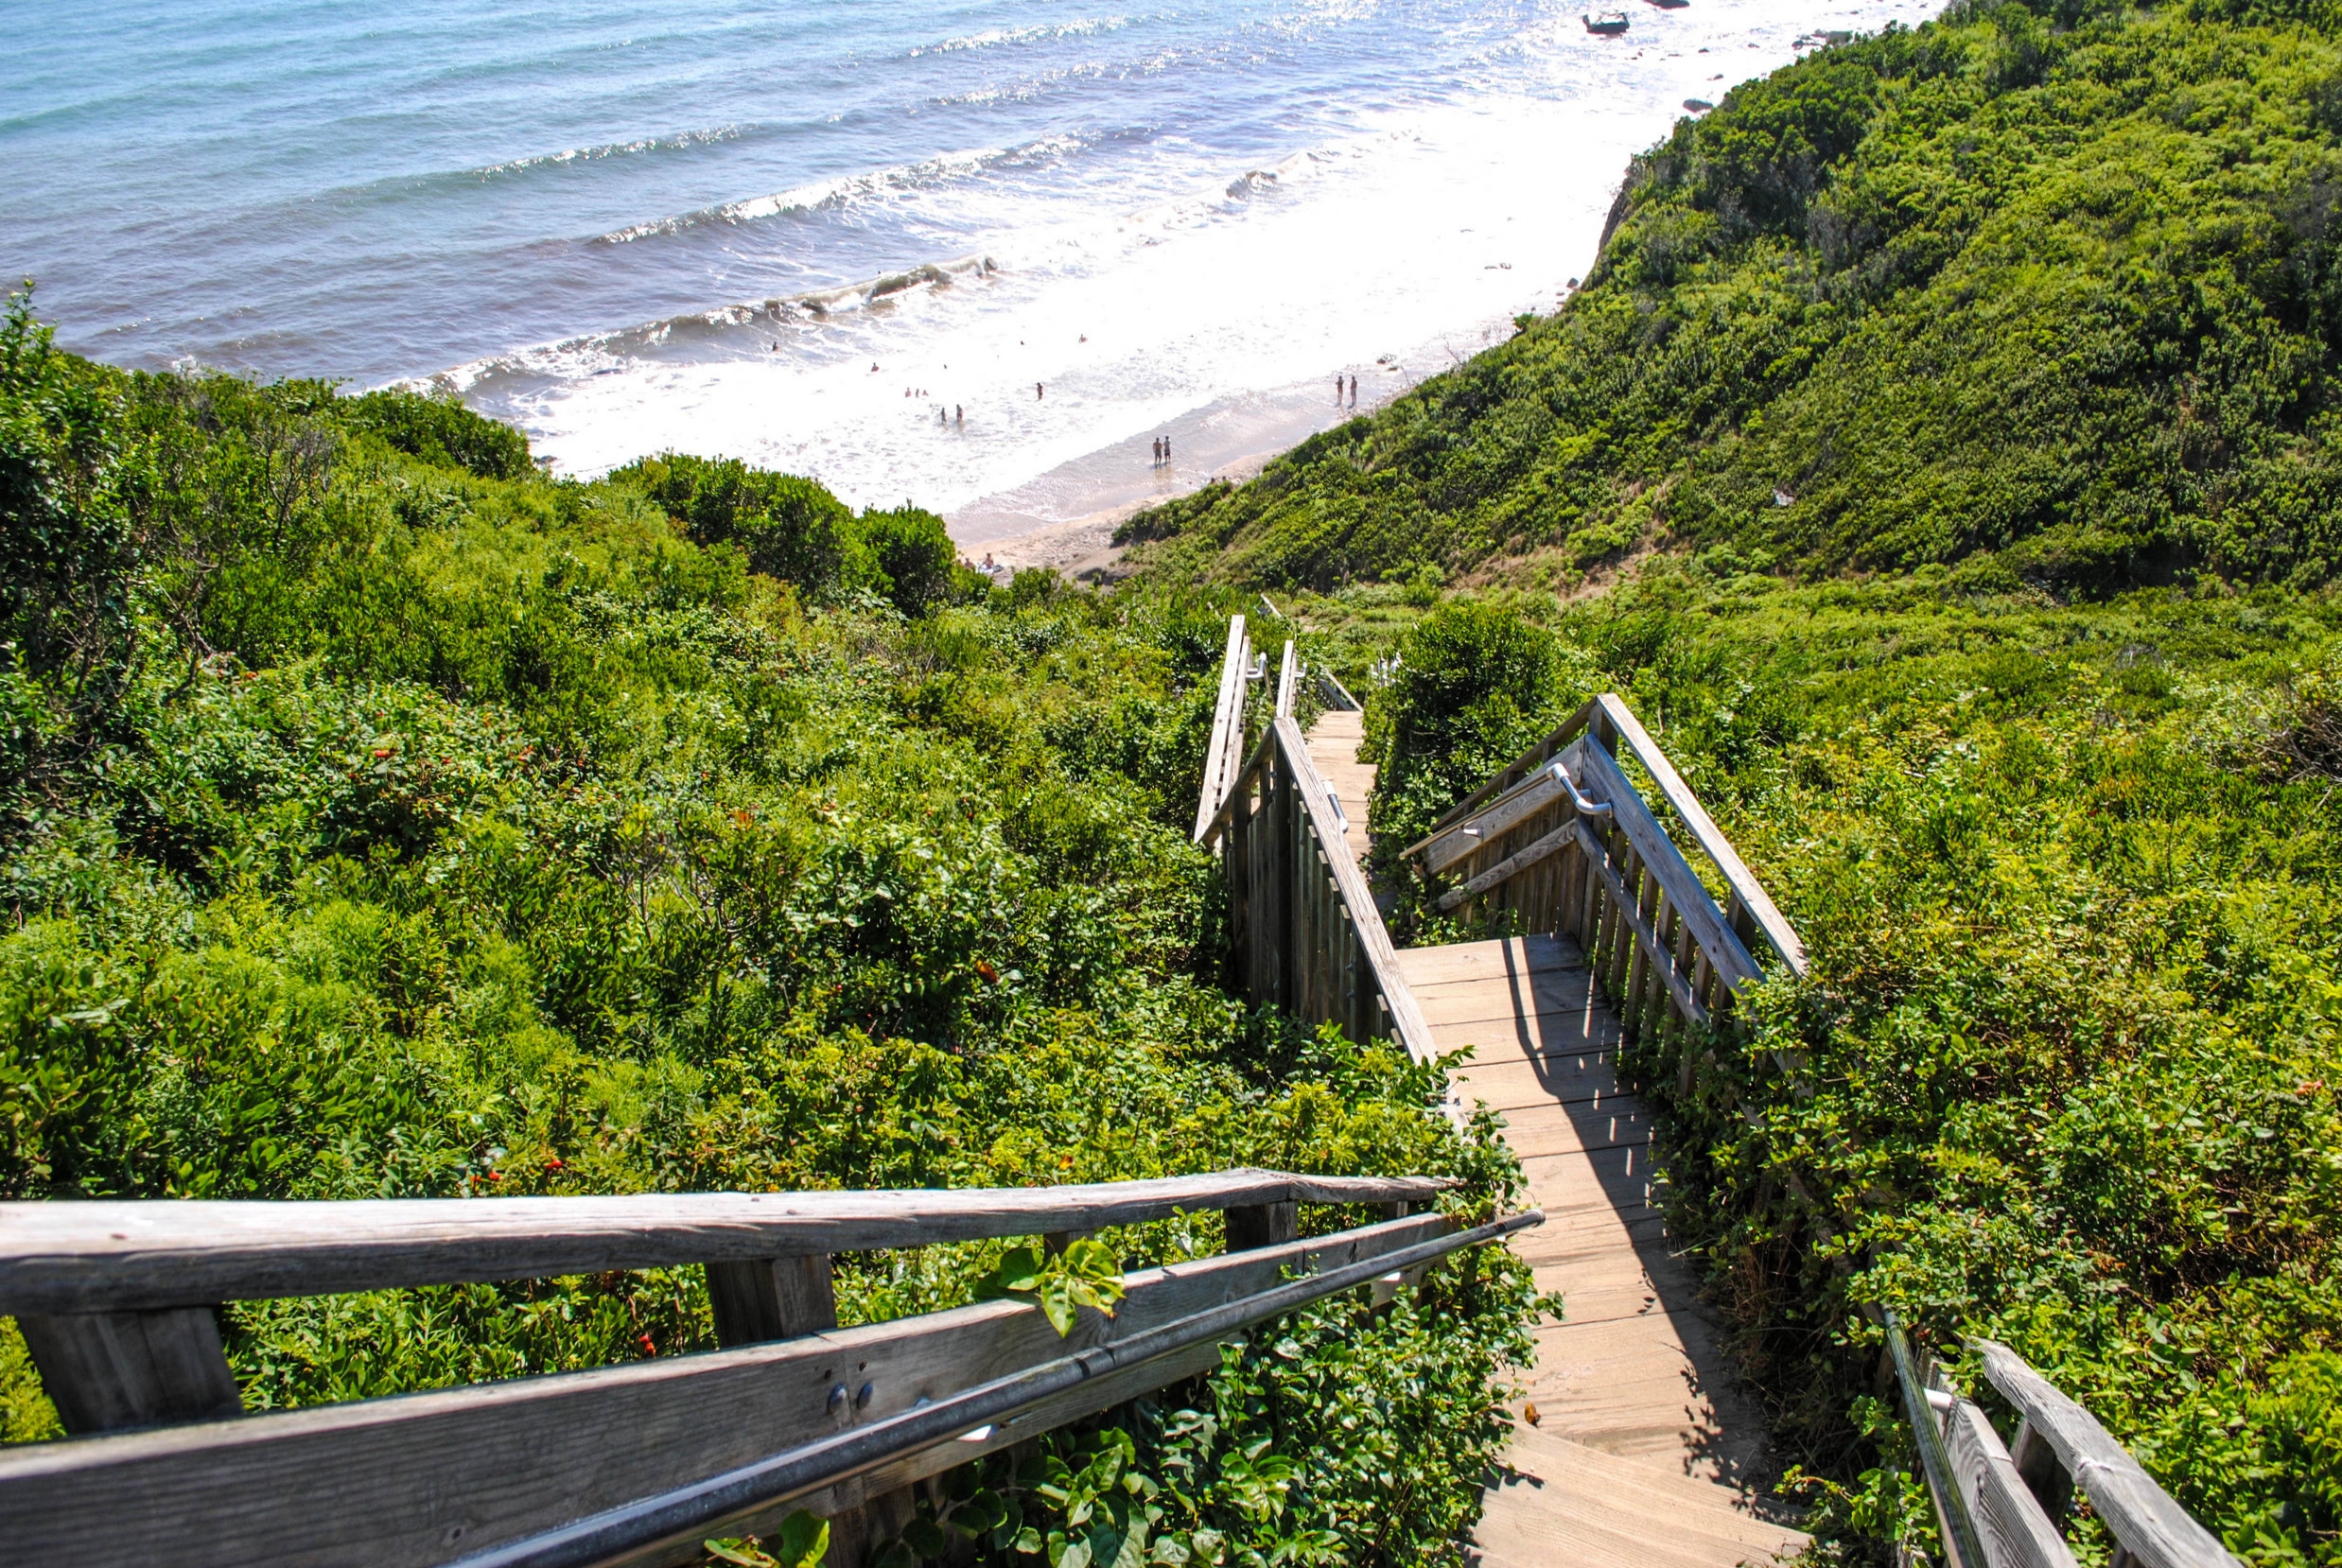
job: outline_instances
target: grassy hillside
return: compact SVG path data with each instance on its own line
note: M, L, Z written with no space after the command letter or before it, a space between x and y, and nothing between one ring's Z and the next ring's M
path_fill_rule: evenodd
M1249 486L1215 488L1137 518L1126 531L1162 568L1187 575L1317 587L1440 570L1560 586L1649 549L1711 553L1718 568L1824 573L1956 562L1976 585L2031 583L2066 595L2158 583L2326 581L2340 564L2337 348L2342 348L2342 51L2333 31L2285 21L2285 7L2131 8L2069 0L1954 6L1942 22L1835 46L1739 90L1633 165L1611 238L1582 292L1503 346L1292 452Z
M1226 620L1210 598L1138 587L1101 599L1036 573L1001 591L954 567L938 522L916 511L854 515L815 485L724 463L656 458L592 485L540 478L520 437L446 402L216 378L122 375L55 352L19 297L0 339L0 1197L374 1197L1038 1183L1145 1176L1246 1163L1318 1171L1461 1173L1465 1208L1497 1202L1512 1178L1502 1152L1429 1113L1437 1086L1403 1059L1248 1014L1215 986L1219 938L1208 859L1186 842ZM1329 1301L1127 1423L1129 1463L1161 1479L1157 1525L1204 1563L1336 1551L1359 1563L1448 1556L1502 1427L1489 1415L1532 1300L1501 1250L1444 1267L1396 1313ZM231 1306L223 1328L248 1406L288 1406L710 1347L703 1275L685 1269ZM1001 1258L992 1243L843 1260L840 1315L863 1322L962 1302ZM0 1320L0 1437L38 1439L56 1426L14 1328ZM1109 1233L1116 1262L1159 1261L1218 1248L1216 1215ZM1107 1532L1112 1508L1084 1525L1028 1490L1000 1528ZM1073 1458L1125 1452L1109 1434Z

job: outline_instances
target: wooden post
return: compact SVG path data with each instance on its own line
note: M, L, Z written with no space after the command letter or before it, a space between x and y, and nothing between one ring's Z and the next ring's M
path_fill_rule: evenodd
M77 1437L142 1427L224 1419L242 1415L240 1393L225 1357L214 1308L201 1306L130 1312L19 1315L18 1323L46 1391L68 1433Z
M711 1263L706 1265L710 1301L719 1343L727 1347L786 1339L834 1329L837 1324L830 1255L812 1254L745 1262Z
M1298 1204L1293 1201L1232 1208L1226 1211L1227 1250L1233 1253L1288 1243L1297 1238Z
M2052 1444L2036 1430L2028 1418L2020 1420L2011 1449L2011 1459L2019 1476L2052 1522L2062 1521L2071 1504L2072 1484Z

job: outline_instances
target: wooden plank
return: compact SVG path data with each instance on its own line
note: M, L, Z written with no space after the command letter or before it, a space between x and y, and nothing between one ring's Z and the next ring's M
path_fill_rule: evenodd
M1651 775L1663 797L1685 824L1699 847L1716 864L1735 897L1793 974L1803 977L1809 968L1803 942L1692 792L1622 700L1607 692L1597 700L1614 727L1620 742L1629 748Z
M1576 821L1574 816L1568 825L1547 834L1440 898L1439 906L1443 912L1496 887L1564 848L1573 848L1577 846Z
M1616 761L1599 748L1587 745L1574 755L1583 761L1579 775L1583 793L1613 805L1618 826L1645 865L1692 924L1695 939L1734 986L1762 978L1758 969L1726 921L1719 906L1618 768Z
M2003 1344L1976 1339L1985 1375L2023 1416L2030 1432L2046 1440L2118 1542L2148 1568L2242 1568L2239 1559L2160 1488L2085 1408L2063 1394Z
M1442 1185L1436 1178L1322 1177L1243 1170L1148 1181L1007 1189L281 1202L147 1200L0 1204L0 1315L139 1309L444 1283L561 1276L668 1265L875 1249L1141 1223L1180 1212L1271 1202L1371 1203L1428 1196Z
M1293 717L1297 691L1297 664L1294 641L1287 639L1284 645L1277 688L1275 717L1285 718Z
M1450 1222L1434 1213L1321 1238L1133 1273L1112 1322L1088 1313L1071 1341L1060 1341L1035 1305L1005 1300L796 1339L607 1368L0 1451L0 1507L11 1560L95 1567L152 1562L160 1541L179 1568L327 1564L364 1568L437 1564L953 1394L1079 1346L1124 1336L1277 1285L1290 1267L1317 1271L1373 1258L1447 1232ZM857 1496L830 1499L833 1508L883 1494L908 1478L900 1471L865 1477ZM935 1469L984 1451L971 1444Z
M713 1262L705 1265L717 1338L725 1347L783 1339L837 1327L831 1258L824 1253L738 1262Z
M1424 844L1422 854L1426 871L1436 875L1492 844L1494 839L1541 810L1567 797L1567 788L1547 770L1541 771L1489 805L1486 809Z
M1988 1568L2076 1568L2075 1559L2057 1530L2021 1479L2007 1452L1975 1403L1958 1399L1944 1419L1946 1444L1953 1473L1989 1560Z
M1324 796L1323 785L1307 755L1306 740L1293 719L1275 720L1275 731L1294 777L1311 830L1325 852L1325 862L1342 907L1356 930L1366 965L1388 1009L1399 1042L1417 1061L1429 1061L1436 1054L1431 1036L1398 968L1394 950L1366 880L1343 843L1342 830Z
M179 1422L216 1420L242 1415L240 1393L225 1356L215 1313L208 1305L160 1310L19 1315L18 1324L47 1392L68 1434L82 1436Z
M1212 730L1206 746L1194 838L1196 842L1202 842L1226 795L1222 775L1232 715L1240 714L1245 644L1245 618L1238 614L1231 618Z

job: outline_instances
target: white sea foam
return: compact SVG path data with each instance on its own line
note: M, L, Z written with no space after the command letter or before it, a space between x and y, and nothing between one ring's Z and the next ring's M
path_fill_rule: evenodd
M1652 12L1668 46L1617 47L1587 39L1572 11L1486 41L1485 53L1507 61L1483 91L1355 113L1353 133L1287 150L1280 159L1215 167L1180 146L1154 148L1137 175L1074 188L1049 172L1006 168L999 151L909 166L821 187L820 201L916 200L920 220L942 232L976 233L1000 268L975 287L918 289L873 302L858 285L860 308L820 317L742 320L721 352L604 340L573 346L498 380L484 402L523 421L558 469L589 474L662 447L731 455L817 477L856 506L919 502L950 513L1034 481L1206 409L1229 409L1357 374L1365 404L1508 336L1518 312L1554 309L1570 279L1583 275L1628 157L1666 133L1687 95L1720 99L1729 84L1791 59L1797 32L1745 0L1718 0L1700 13ZM1826 14L1877 26L1892 7L1855 0ZM1082 496L1052 492L1044 509L1081 514ZM811 191L729 210L779 213ZM1202 479L1208 462L1181 469L1180 483ZM1327 396L1321 425L1341 418Z

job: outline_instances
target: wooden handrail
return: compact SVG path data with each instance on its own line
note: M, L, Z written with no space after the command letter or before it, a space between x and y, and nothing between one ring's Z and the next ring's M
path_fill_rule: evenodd
M1430 1030L1398 967L1396 950L1364 877L1349 850L1344 825L1337 816L1338 801L1309 758L1305 738L1295 721L1286 717L1276 722L1275 733L1282 758L1300 785L1299 795L1308 813L1310 831L1338 895L1342 914L1355 930L1370 972L1372 989L1384 1005L1393 1036L1415 1061L1433 1061L1439 1054Z
M1437 907L1476 918L1501 916L1515 929L1548 931L1577 940L1631 1039L1681 1022L1705 1027L1739 991L1763 977L1746 943L1753 935L1802 974L1803 946L1649 736L1618 699L1608 693L1584 705L1572 718L1447 812L1405 855L1418 858L1426 875L1450 881ZM1729 909L1720 904L1622 768L1620 756L1633 756L1647 769L1661 797L1717 864L1731 892ZM1689 1090L1699 1049L1687 1041L1678 1065L1679 1085Z
M149 1200L0 1203L0 1315L111 1312L449 1283L554 1277L678 1264L918 1246L936 1243L1098 1229L1195 1211L1293 1203L1426 1202L1444 1183L1426 1177L1324 1177L1240 1169L1213 1174L1118 1183L1014 1188L283 1202Z
M1732 897L1724 917L1741 938L1757 936L1792 974L1802 977L1808 972L1808 958L1801 940L1650 734L1617 693L1604 693L1581 706L1567 720L1439 817L1425 836L1401 852L1412 859L1466 824L1493 798L1515 790L1582 735L1588 735L1614 758L1624 748L1650 775L1666 805L1682 821L1695 846L1716 865Z
M1596 700L1618 738L1649 773L1669 806L1684 823L1698 846L1719 869L1738 905L1746 911L1757 932L1793 975L1803 978L1809 970L1804 944L1705 810L1624 702L1615 694L1606 693Z
M1330 668L1320 666L1314 671L1322 694L1330 707L1343 711L1359 711L1363 706L1332 671Z
M1232 783L1233 758L1241 754L1245 729L1244 713L1247 674L1250 662L1250 648L1243 615L1231 617L1212 730L1208 739L1194 834L1197 843L1203 840L1209 826Z
M1583 731L1597 709L1597 702L1590 701L1582 705L1557 728L1445 811L1434 823L1424 838L1401 850L1402 859L1419 855L1435 839L1472 815L1489 799L1513 788L1530 773L1551 759L1565 744Z
M1377 1036L1394 1039L1417 1061L1434 1060L1438 1053L1428 1024L1398 967L1395 948L1367 883L1349 848L1337 801L1309 758L1305 737L1292 717L1278 717L1233 780L1226 798L1198 834L1198 842L1220 848L1232 899L1238 984L1251 1000L1275 1003L1305 1022L1334 1022L1360 1043Z
M1985 1376L2023 1417L2012 1455L2015 1467L2037 1491L2043 1449L2089 1499L2092 1508L2129 1556L2148 1568L2243 1568L2238 1559L2170 1495L2084 1407L2057 1389L2006 1345L1980 1339L1972 1344L1980 1353Z
M152 1560L161 1541L172 1561L195 1568L333 1563L358 1568L425 1568L474 1556L778 1455L824 1443L1086 1350L1129 1344L1133 1360L1169 1326L1252 1299L1279 1305L1295 1295L1324 1294L1431 1246L1473 1241L1444 1215L1421 1213L1311 1240L1276 1239L1255 1248L1125 1275L1126 1297L1111 1320L1086 1312L1071 1341L1061 1340L1033 1303L1006 1298L887 1322L623 1366L0 1450L0 1518L11 1560L126 1565ZM795 1505L829 1517L966 1461L1220 1365L1219 1334L1128 1367L1111 1352L1097 1358L1101 1373L983 1426L907 1440L863 1474L740 1520L737 1529L764 1534ZM699 1557L698 1532L625 1559L630 1563L685 1563ZM1500 1232L1536 1220L1526 1214L1482 1229ZM463 1205L492 1210L513 1199Z

